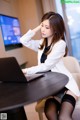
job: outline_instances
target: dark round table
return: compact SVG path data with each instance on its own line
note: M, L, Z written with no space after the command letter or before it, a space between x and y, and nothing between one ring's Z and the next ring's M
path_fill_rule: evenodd
M32 103L49 96L51 95L55 95L61 90L62 90L67 83L68 81L68 77L65 75L60 73L52 72L46 72L44 76L45 77L39 78L37 79L28 83L0 83L0 113L7 113L7 115L8 119L6 120L26 120L25 112L24 111L23 106ZM17 116L15 117L12 116Z

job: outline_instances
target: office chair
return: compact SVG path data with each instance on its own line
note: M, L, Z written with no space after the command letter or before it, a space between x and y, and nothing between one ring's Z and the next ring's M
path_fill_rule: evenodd
M63 58L64 65L66 66L66 67L71 73L75 79L79 87L80 90L80 67L78 62L77 59L71 56L67 56ZM35 108L36 112L38 112L39 120L43 120L44 107L45 103L45 102L47 98L44 99L39 101L38 101ZM76 116L80 116L80 114L78 112L74 112L78 110L76 109L75 109L73 113L73 119L75 120L79 120L80 119L80 117L76 117ZM76 107L80 109L80 98L76 106ZM79 119L75 119L75 118L79 118ZM50 95L50 97L51 97L51 96ZM78 114L77 115L77 113L78 113Z

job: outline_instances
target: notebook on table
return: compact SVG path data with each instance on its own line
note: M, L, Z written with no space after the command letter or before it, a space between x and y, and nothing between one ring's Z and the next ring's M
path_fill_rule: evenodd
M30 76L29 74L29 76L25 76L22 71L19 64L18 63L15 57L6 57L4 58L0 58L0 82L17 82L15 83L19 82L17 83L22 82L27 82L32 81L44 76L44 74L43 73L39 74L34 74Z

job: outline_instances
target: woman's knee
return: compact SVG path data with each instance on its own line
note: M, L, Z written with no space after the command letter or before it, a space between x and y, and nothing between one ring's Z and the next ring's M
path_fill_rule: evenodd
M57 109L55 105L54 104L50 104L46 110L44 111L45 115L47 118L47 119L52 120L54 119L52 118L56 118L57 114L57 110L55 109Z
M65 114L61 114L60 116L59 114L58 120L72 120L72 118L64 115Z
M53 120L53 118L56 118L58 113L58 111L60 108L60 103L57 103L59 102L54 99L54 98L50 98L46 100L44 108L44 112L46 116L49 120Z
M66 120L66 116L64 114L60 114L62 115L59 115L58 120Z

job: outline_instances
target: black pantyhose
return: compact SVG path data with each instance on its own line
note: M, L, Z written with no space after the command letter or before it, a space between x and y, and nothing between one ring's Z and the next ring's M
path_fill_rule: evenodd
M59 115L59 119L57 120L72 120L72 115L75 105L76 101L74 97L70 95L66 94L65 94L62 100L61 107Z
M60 103L58 101L53 98L51 98L47 99L45 103L44 112L48 120L72 120L72 114L75 107L75 105L76 101L74 97L68 94L65 94L62 99L61 106Z
M60 108L60 104L57 100L53 98L48 98L50 99L47 99L45 103L44 112L48 120L57 120L58 114L58 112Z

